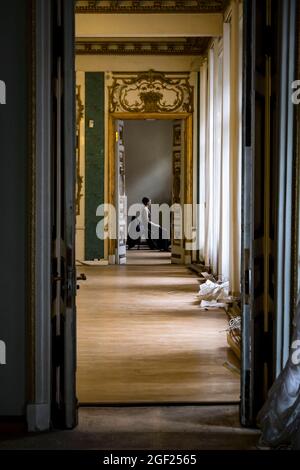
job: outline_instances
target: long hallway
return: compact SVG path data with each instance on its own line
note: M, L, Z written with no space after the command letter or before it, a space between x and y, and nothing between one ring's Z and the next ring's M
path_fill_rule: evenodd
M161 255L161 265L157 254L143 253L130 255L130 263L125 266L91 266L78 269L87 275L87 281L82 283L77 300L78 316L77 334L78 338L77 394L80 403L162 403L233 402L239 400L240 377L224 365L231 353L227 345L225 329L227 324L225 311L201 311L196 296L198 289L198 279L187 267L167 264L166 255ZM147 265L137 264L146 257Z

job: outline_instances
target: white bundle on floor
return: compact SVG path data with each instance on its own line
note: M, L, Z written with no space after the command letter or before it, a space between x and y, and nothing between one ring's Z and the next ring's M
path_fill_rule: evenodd
M214 300L210 301L205 300L201 300L200 305L200 309L203 310L215 310L221 308L225 309L226 311L228 308L228 304L224 303L221 303Z
M199 292L198 297L199 295L200 300L213 301L211 300L220 301L228 299L229 293L229 283L228 281L220 283L214 282L210 280L207 280L204 284L200 285Z

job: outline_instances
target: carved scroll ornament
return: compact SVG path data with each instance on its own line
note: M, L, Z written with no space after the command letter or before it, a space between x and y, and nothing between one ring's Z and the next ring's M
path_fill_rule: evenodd
M164 73L151 70L149 71L136 74L113 74L113 84L109 87L110 107L110 112L158 113L179 112L186 112L191 113L193 110L193 88L189 82L189 74L171 73Z

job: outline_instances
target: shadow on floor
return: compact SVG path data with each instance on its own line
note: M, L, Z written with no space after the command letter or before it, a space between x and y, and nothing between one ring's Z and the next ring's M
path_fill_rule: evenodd
M259 437L259 431L242 428L239 423L238 406L168 406L138 407L115 407L81 408L79 412L79 424L77 428L71 431L53 431L48 433L20 435L18 437L12 434L0 437L0 449L16 449L69 450L74 449L93 450L154 450L182 450L255 450Z

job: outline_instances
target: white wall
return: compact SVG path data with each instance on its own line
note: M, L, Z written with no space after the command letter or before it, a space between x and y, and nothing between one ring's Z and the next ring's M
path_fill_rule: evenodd
M113 72L126 72L131 71L138 72L152 69L157 71L170 72L177 72L198 71L201 63L201 58L193 56L142 56L100 55L94 54L96 55L76 55L76 70L90 72L96 71Z
M137 121L131 121L125 121L125 131L124 135L125 141L126 163L126 190L128 201L128 207L132 204L141 202L143 196L150 197L153 203L171 203L172 187L172 150L173 128L173 121L164 121L160 120L150 121L143 120Z
M103 15L99 14L77 14L75 19L76 37L80 38L95 38L99 37L104 38L121 38L128 37L132 38L145 37L158 38L167 37L200 37L221 36L223 15L220 13L208 13L202 14L196 13L170 14L166 13L162 14L116 14L112 13Z

